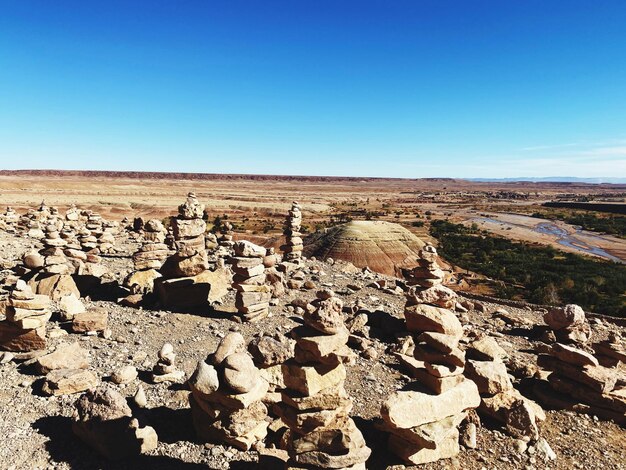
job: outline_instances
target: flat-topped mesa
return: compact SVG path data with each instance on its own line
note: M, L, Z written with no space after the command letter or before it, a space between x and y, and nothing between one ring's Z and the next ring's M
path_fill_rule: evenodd
M314 310L304 316L304 325L291 330L296 342L295 358L285 362L282 367L285 388L281 394L283 400L276 405L276 411L289 428L283 441L289 455L288 468L308 469L317 468L344 468L365 469L365 463L371 453L360 431L349 416L353 403L344 387L346 375L345 362L351 361L354 355L347 345L349 332L343 321L342 303L329 289L318 292Z
M162 222L156 219L149 219L143 226L143 242L138 251L133 254L133 263L135 271L129 274L124 281L124 286L128 288L134 293L146 294L154 291L154 280L162 276L158 270L160 269L170 253L168 247L164 242L166 232Z
M22 280L18 280L9 297L5 310L6 320L0 322L0 349L20 352L44 349L46 345L46 325L51 316L49 296L35 294L29 285Z
M286 238L286 243L281 246L284 261L297 261L301 259L304 246L301 236L301 232L302 214L300 206L298 202L294 201L287 215L283 232Z
M174 243L177 251L172 260L173 273L175 277L182 277L195 276L208 269L208 260L204 237L206 229L206 223L203 219L204 207L197 199L194 193L190 191L185 202L178 207L178 216L172 220L172 231L175 241Z
M553 331L558 341L565 343L573 343L586 344L591 338L591 329L589 324L586 320L584 311L580 306L573 304L569 304L563 307L556 307L549 310L544 316L544 321Z
M422 388L414 391L400 391L393 394L384 402L381 412L384 423L382 428L389 433L388 449L409 464L421 464L456 456L459 452L459 426L467 417L469 411L479 406L481 400L476 384L464 377L465 353L459 347L459 341L463 335L462 325L453 312L447 309L418 303L409 295L405 309L405 318L408 331L413 334L415 345L414 350L397 356Z
M263 377L246 351L245 341L241 333L228 333L220 343L216 351L204 361L199 361L195 370L188 382L191 393L189 397L194 427L199 438L204 441L229 444L241 450L247 450L263 440L267 434L268 421L266 419L268 412L262 401L268 390L268 383Z
M235 306L244 321L258 321L268 316L269 312L269 304L272 295L270 286L266 285L266 275L263 260L266 255L266 248L254 244L248 241L238 241L233 244L235 256L230 259L231 267L234 273L233 282L233 287L236 291Z

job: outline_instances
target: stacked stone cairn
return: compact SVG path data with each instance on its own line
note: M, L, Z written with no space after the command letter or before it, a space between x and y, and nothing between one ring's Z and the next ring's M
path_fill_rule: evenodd
M181 382L185 375L183 371L176 368L175 362L176 354L174 353L173 346L169 343L165 343L162 347L158 354L158 363L153 367L152 380L154 383L169 382Z
M243 320L251 322L258 321L268 316L269 312L269 304L272 295L270 287L266 285L266 277L263 259L266 253L266 249L247 241L238 241L233 245L235 256L230 260L232 269L234 273L233 286L236 291L235 305Z
M116 244L115 236L118 230L118 224L115 222L102 220L102 228L101 232L97 238L98 240L98 248L101 253L113 253L115 250L115 242Z
M218 242L219 246L229 250L233 247L234 243L233 239L234 235L233 225L230 222L226 221L221 224L220 231L220 237L218 238Z
M457 296L455 292L443 285L445 278L445 273L438 263L438 255L434 246L430 245L426 245L419 253L418 266L411 271L408 277L409 284L413 286L411 295L416 298L416 302L435 305L445 308L454 308L457 300Z
M384 402L381 412L384 424L380 427L389 433L388 448L408 464L422 464L456 456L459 452L459 426L467 417L468 411L479 407L481 400L476 384L464 377L465 354L459 347L459 341L463 335L462 325L452 311L431 305L421 304L409 293L405 310L406 327L414 338L414 350L412 355L398 354L400 360L417 380L407 390L395 392Z
M16 212L12 207L7 207L6 212L4 213L2 218L5 226L5 230L10 233L14 233L16 231L19 220L19 216Z
M622 425L626 424L626 383L618 366L614 367L606 367L600 364L597 357L580 345L575 346L561 343L554 343L548 353L539 355L537 364L543 369L551 372L547 378L550 389L557 394L549 394L545 387L538 386L535 390L540 397L546 400L547 404L555 404L559 407L574 408L580 411L605 419L613 420Z
M123 284L130 289L135 294L139 293L144 294L152 292L154 288L154 280L162 276L159 271L169 254L169 250L165 242L165 229L163 225L159 220L151 219L146 222L143 227L143 242L140 248L133 256L133 262L135 271L128 275Z
M418 252L419 257L417 261L418 266L412 269L410 275L411 281L424 288L428 288L443 284L445 277L445 272L443 271L438 263L438 256L436 248L432 245L428 244Z
M75 204L71 204L71 205L68 209L65 214L65 219L68 225L69 225L74 228L78 228L78 223L80 219L80 211L76 206Z
M174 275L184 277L197 275L208 269L208 262L204 236L206 229L206 224L203 219L204 205L200 204L194 193L189 192L186 201L178 207L178 216L172 220L172 226L177 252L174 258Z
M284 254L282 259L285 261L296 262L300 260L302 256L303 246L303 242L301 235L302 213L298 202L294 201L286 219L283 232L286 237L286 243L281 248Z
M591 338L591 329L586 319L584 311L580 306L573 304L569 304L563 307L556 307L549 310L544 316L544 320L551 329L556 337L557 341L564 343L573 343L586 344Z
M348 415L352 408L352 401L344 387L346 372L344 364L351 355L346 353L349 333L343 321L341 300L334 297L331 291L325 290L318 293L317 307L304 315L304 325L293 330L292 335L296 340L295 357L282 365L285 388L282 392L282 401L276 405L276 411L289 429L283 438L284 446L290 456L286 468L297 469L329 468L334 469L366 469L365 463L371 453L359 429Z
M46 325L51 316L49 296L34 294L30 286L22 280L18 280L8 299L5 309L6 320L0 322L0 348L5 350L21 352L44 349L46 345Z
M514 437L527 441L536 441L539 437L538 422L545 420L546 416L541 407L531 400L525 397L515 388L508 374L504 360L508 354L498 345L495 339L489 336L482 336L469 344L467 348L467 355L469 359L466 364L465 375L477 384L482 400L478 411L501 423L505 426L505 431Z
M45 226L44 248L39 252L44 258L44 265L42 272L50 274L69 274L74 270L65 255L63 248L67 245L67 241L62 237L57 225L51 223Z
M194 427L199 438L205 441L229 444L241 450L247 450L260 443L267 435L267 409L262 401L268 390L268 382L262 378L252 359L246 351L245 341L241 333L229 333L221 342L216 351L205 360L199 362L195 371L188 382L191 392L189 399Z
M77 238L82 250L86 252L90 252L91 250L95 250L98 246L97 237L86 227L84 227L79 230Z

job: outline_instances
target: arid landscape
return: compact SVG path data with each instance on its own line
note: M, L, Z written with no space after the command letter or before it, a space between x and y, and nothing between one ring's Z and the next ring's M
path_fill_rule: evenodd
M0 430L7 443L0 452L4 469L164 468L370 468L374 469L515 468L625 468L626 381L625 304L626 237L618 231L623 214L585 211L586 230L568 221L582 210L553 209L544 203L572 201L624 204L626 186L543 183L491 183L446 179L412 180L292 177L0 171L0 204L13 209L0 212L0 303L5 314L0 323ZM517 282L515 256L529 264L517 267L536 276ZM596 228L609 220L616 232L608 234ZM546 260L551 277L543 279ZM593 297L586 278L593 277Z

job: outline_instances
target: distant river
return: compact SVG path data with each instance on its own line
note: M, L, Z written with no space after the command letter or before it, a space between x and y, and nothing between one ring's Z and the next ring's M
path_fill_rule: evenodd
M571 248L583 253L596 255L615 262L624 263L621 259L596 246L592 246L587 243L582 241L555 224L550 222L540 222L532 230L538 233L555 236L557 244ZM484 221L506 226L514 226L526 229L531 228L524 225L507 222L491 218L483 217L473 219L473 221ZM602 237L585 233L586 237L602 239ZM576 228L577 233L581 232L580 228Z

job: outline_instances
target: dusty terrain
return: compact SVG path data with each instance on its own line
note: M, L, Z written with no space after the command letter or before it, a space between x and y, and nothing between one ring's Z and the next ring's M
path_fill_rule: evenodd
M125 364L134 364L140 372L139 379L120 389L125 396L131 396L140 384L146 389L148 405L141 413L141 420L155 427L160 439L157 450L132 460L112 463L103 460L74 437L69 427L75 396L45 397L41 394L41 379L34 374L27 361L14 361L0 366L0 433L4 438L0 453L2 468L13 469L42 468L71 469L105 468L120 469L256 468L256 452L239 452L229 447L198 443L193 434L185 385L151 384L147 378L162 344L168 341L173 343L180 364L188 377L198 360L205 358L228 331L240 331L248 340L261 333L286 332L300 321L289 305L293 299L314 299L314 290L288 291L272 309L272 316L259 324L241 324L235 321L232 292L215 310L192 314L133 309L119 306L112 300L86 301L87 306L103 306L110 314L111 340L97 336L69 334L52 341L52 347L62 341L77 341L91 352L93 370L105 380L114 369ZM372 339L380 357L373 359L359 358L355 365L348 367L347 389L356 402L352 413L373 452L367 468L382 469L400 463L385 451L383 435L373 427L382 402L391 393L410 382L390 352L404 331L402 316L404 296L399 293L365 286L384 276L317 261L308 261L304 270L307 278L317 286L331 287L348 306L360 299L368 313ZM485 421L479 433L477 449L463 450L458 457L419 467L427 469L465 468L470 469L545 468L626 469L625 430L615 424L569 411L548 411L540 432L558 456L555 461L545 462L532 453L517 450L515 440L503 433L499 424ZM485 332L495 337L503 348L520 363L533 364L542 343L531 335L533 325L541 323L541 314L530 308L517 308L487 301L485 313L471 310L462 317L466 329ZM4 269L10 268L31 246L39 247L39 242L0 233L0 257ZM119 255L105 257L104 261L119 283L131 269L130 255L138 245L122 236L118 241ZM596 339L605 337L611 332L623 334L623 328L608 319L594 318L591 323ZM517 387L532 398L531 385L525 380L516 382ZM506 308L504 318L498 308Z
M625 200L626 185L594 185L578 183L483 183L449 179L396 179L262 176L254 175L186 175L96 172L0 171L0 207L10 205L21 213L43 201L64 211L71 203L100 213L107 219L118 220L127 217L163 218L172 215L182 196L192 188L207 207L209 221L225 213L235 225L238 233L245 233L248 238L260 242L280 235L285 209L292 200L299 200L303 209L305 230L311 232L338 222L363 219L383 220L400 223L426 241L434 241L429 237L427 227L416 223L428 219L447 218L455 222L478 223L483 228L497 234L518 240L551 245L558 249L609 259L626 260L626 240L594 233L580 233L575 226L557 222L558 228L577 238L572 244L563 244L558 233L539 233L534 226L550 221L518 216L547 201L587 196L599 200ZM600 255L598 250L610 256Z

